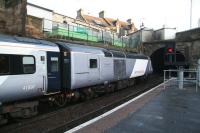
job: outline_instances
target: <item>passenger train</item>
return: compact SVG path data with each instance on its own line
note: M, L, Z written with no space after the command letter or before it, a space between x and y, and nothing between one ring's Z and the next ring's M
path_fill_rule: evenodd
M45 97L53 101L57 98L70 97L76 97L79 92L86 92L85 95L93 90L97 91L105 90L105 88L119 89L132 83L136 77L146 76L153 72L150 58L141 54L129 53L108 49L63 42L51 42L44 40L13 36L0 35L0 122L6 115L19 116L20 113L15 113L27 109L28 113L21 115L27 115L33 113L38 105L38 99Z

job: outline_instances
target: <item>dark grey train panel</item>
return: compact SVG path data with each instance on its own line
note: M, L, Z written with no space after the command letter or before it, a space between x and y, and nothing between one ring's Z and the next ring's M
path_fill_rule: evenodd
M113 55L113 57L121 58L125 58L126 57L124 52L119 51L115 51L111 50L110 51Z
M147 75L153 73L153 70L151 60L149 59L146 69L145 74Z
M116 80L120 80L126 78L126 61L124 60L119 59L115 59L113 60L114 64L114 79Z
M140 54L138 54L126 53L126 58L137 59L148 59L148 57L144 55Z

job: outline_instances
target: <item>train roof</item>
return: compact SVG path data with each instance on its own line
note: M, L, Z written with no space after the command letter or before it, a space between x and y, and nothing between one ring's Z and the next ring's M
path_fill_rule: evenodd
M144 59L148 59L148 57L142 54L132 53L128 53L121 51L110 49L95 47L83 45L71 43L59 42L56 43L67 49L74 52L82 52L87 53L100 54L104 54L106 58L107 57L126 58L132 58L136 59L137 58Z
M0 42L8 42L15 43L14 45L18 44L21 45L31 45L35 47L42 47L45 49L46 47L46 51L59 51L57 44L62 46L65 48L70 50L71 51L88 53L99 54L104 54L106 58L107 57L126 58L135 58L148 59L148 57L142 54L132 53L128 53L121 51L110 49L103 48L90 46L83 45L72 43L59 42L55 43L48 41L40 39L27 38L25 37L12 36L0 34ZM12 45L11 43L10 45Z
M50 48L54 48L55 50L52 49L53 51L57 50L56 51L58 50L58 46L56 44L45 40L39 39L28 38L24 37L12 36L0 34L0 42L5 42L16 43L22 45L30 45L34 46Z
M62 46L67 49L68 49L73 52L79 52L90 53L99 54L103 54L103 51L101 51L105 49L101 48L95 47L83 45L71 43L59 42L56 43Z

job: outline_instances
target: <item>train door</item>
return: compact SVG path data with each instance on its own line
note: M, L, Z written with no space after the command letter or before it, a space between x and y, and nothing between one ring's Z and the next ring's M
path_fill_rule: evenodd
M70 59L70 52L64 49L63 50L61 57L61 73L62 81L61 79L62 87L60 88L64 89L61 91L67 90L65 89L70 89L71 87L71 68L70 64L71 66Z
M60 77L59 62L59 53L57 52L47 52L47 65L48 81L48 88L47 92L50 93L56 92L60 91Z
M98 55L88 55L88 59L89 73L89 81L94 81L94 83L98 83L100 80L100 59Z

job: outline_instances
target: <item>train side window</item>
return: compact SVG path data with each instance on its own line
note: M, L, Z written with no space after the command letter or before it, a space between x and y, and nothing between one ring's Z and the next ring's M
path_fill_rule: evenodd
M28 56L23 56L23 73L26 74L31 74L35 73L35 62L34 57Z
M57 66L59 66L58 57L51 57L51 72L58 72L59 71L59 67Z
M97 68L97 59L90 59L90 68Z
M9 65L10 67L9 62L9 56L5 55L0 55L0 75L8 74L9 72Z

